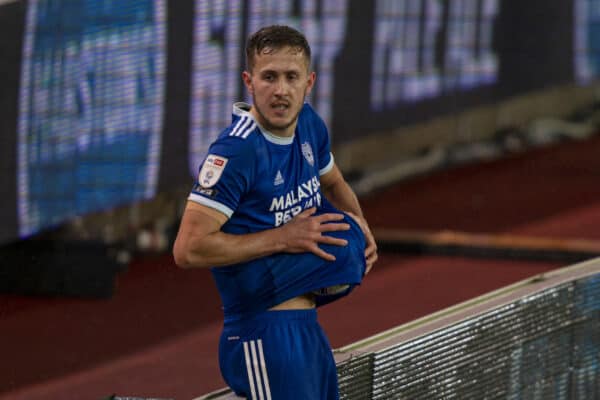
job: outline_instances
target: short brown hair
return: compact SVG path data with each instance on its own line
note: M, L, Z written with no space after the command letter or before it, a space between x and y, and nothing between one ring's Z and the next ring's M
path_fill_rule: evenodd
M291 47L302 53L306 56L309 66L311 61L311 49L305 36L299 31L286 25L272 25L261 28L249 37L246 44L246 66L250 72L254 66L254 59L256 55L261 53L266 54L284 47Z

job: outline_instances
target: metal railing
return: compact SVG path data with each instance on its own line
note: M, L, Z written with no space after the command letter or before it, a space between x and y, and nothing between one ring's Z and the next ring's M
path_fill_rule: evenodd
M338 371L341 399L581 399L600 399L600 258L533 277L336 350L335 355ZM237 398L231 391L224 389L201 397L196 400L229 399Z

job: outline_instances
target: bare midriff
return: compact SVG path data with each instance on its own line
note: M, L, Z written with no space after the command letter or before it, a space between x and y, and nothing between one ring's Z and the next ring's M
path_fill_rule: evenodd
M270 310L283 310L306 309L310 309L315 308L315 300L313 294L305 294L285 301L271 308Z

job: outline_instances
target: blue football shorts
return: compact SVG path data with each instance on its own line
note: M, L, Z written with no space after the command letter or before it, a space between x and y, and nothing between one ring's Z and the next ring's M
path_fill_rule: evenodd
M288 310L266 311L242 320L225 320L219 347L219 360L222 375L225 381L237 395L251 399L280 400L339 400L336 366L330 344L317 320L317 313L315 309L308 310Z

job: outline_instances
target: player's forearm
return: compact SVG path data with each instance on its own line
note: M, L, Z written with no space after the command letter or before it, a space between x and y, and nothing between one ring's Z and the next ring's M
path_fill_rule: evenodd
M370 271L377 259L377 245L370 229L362 213L359 201L354 192L344 179L338 179L325 186L323 190L325 197L337 208L343 211L349 212L358 217L357 221L361 227L366 240L365 256L366 262L366 267L365 274Z
M200 237L191 236L179 250L179 257L176 256L176 261L178 265L184 268L192 268L215 267L229 265L252 260L285 250L285 246L283 242L279 240L276 228L265 231L256 233L239 235L230 234L219 231Z

